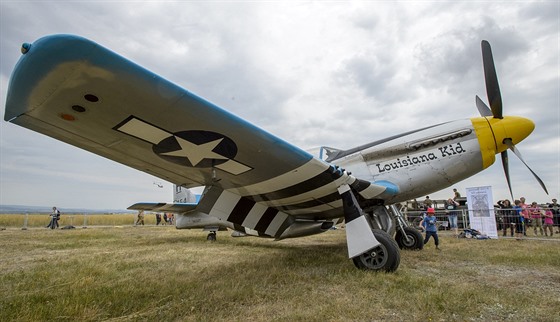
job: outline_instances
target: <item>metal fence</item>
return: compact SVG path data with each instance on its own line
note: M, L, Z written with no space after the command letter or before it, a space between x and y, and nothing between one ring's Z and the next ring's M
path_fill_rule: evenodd
M419 227L422 218L426 215L425 211L420 210L416 211L409 211L403 212L406 220L414 227ZM439 228L442 230L449 229L449 223L448 218L449 212L442 210L435 210L435 216L437 220ZM458 229L466 228L469 226L468 219L468 213L467 209L458 209L453 211L457 214Z
M511 223L516 222L517 213L515 209L511 208L493 208L487 210L489 211L493 210L495 215L497 230L500 232L511 227ZM422 218L425 216L425 211L421 210L414 211L407 210L403 212L403 214L408 222L414 227L418 227ZM470 228L469 209L464 208L453 210L457 215L458 227L459 229ZM540 208L542 221L544 226L544 213L549 209L553 214L553 229L555 233L560 231L560 213L555 213L556 209L542 207ZM441 231L449 228L448 216L449 212L445 210L436 210L436 217ZM530 213L528 218L525 219L525 227L533 227L533 218L530 218Z
M119 226L135 225L137 220L137 214L133 213L113 214L74 213L62 214L58 223L60 228L71 227ZM18 213L14 214L0 214L0 228L20 228L24 229L31 228L40 228L45 227L49 224L51 219L50 214L46 213ZM144 218L144 225L156 225L156 221L155 214L147 213Z

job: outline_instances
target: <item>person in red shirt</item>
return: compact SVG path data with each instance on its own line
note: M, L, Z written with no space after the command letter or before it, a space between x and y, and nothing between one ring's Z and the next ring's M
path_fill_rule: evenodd
M550 237L554 236L553 235L553 214L551 210L549 209L548 208L545 212L544 217L544 230L545 236L548 236L547 232L547 228L550 232Z
M536 202L532 202L531 206L527 209L531 217L532 225L532 226L534 230L534 235L537 236L537 228L539 228L541 237L543 235L544 235L543 231L542 218L542 213L540 208Z

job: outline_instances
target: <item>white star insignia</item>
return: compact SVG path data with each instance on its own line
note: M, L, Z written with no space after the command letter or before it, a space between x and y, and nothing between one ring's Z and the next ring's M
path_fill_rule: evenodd
M174 151L165 153L161 153L161 155L169 156L173 156L184 157L188 158L192 165L195 166L199 163L204 159L228 159L228 158L214 152L213 153L213 149L224 139L222 138L212 141L198 145L179 137L175 136L175 138L181 147L181 149Z

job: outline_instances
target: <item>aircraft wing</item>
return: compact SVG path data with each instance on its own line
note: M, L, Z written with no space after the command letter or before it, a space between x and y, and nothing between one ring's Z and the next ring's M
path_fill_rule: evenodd
M139 210L161 212L184 213L190 212L196 209L197 204L193 203L150 203L144 202L146 203L137 203L130 206L126 209L133 210Z
M372 198L387 189L349 176L346 172L331 165L286 142L89 40L71 35L53 35L22 46L23 54L11 77L6 105L5 120L36 131L184 187L211 186L197 207L213 216L275 236L291 225L296 217L317 220L343 217L342 202L337 188L342 184L349 184L365 198Z

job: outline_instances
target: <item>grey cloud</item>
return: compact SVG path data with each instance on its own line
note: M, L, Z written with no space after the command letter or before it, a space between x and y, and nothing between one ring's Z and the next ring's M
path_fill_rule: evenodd
M390 89L396 73L396 68L392 67L394 63L390 57L384 56L374 53L366 53L357 55L346 60L335 74L337 84L345 86L354 86L360 89L367 96L383 102L389 103L401 98L395 91Z
M539 1L537 2L533 2L527 3L525 7L519 12L519 16L524 19L533 19L538 20L538 24L540 24L546 27L554 26L558 26L559 22L560 2L556 1Z

